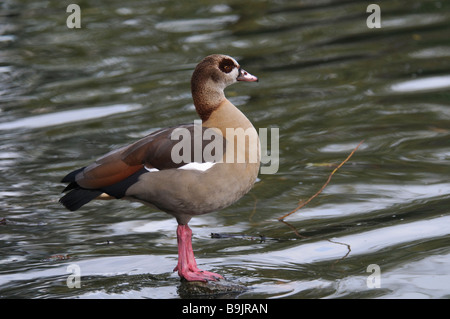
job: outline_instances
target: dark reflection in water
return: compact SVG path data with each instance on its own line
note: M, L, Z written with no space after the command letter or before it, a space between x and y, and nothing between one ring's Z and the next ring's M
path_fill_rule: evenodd
M176 222L163 213L125 202L93 203L76 212L67 212L57 203L63 186L59 181L66 173L119 146L146 135L155 129L196 119L189 88L191 72L201 58L214 52L234 55L245 68L261 78L257 85L236 85L226 89L227 96L248 115L257 128L280 128L280 165L277 174L261 175L252 192L228 209L192 220L195 250L201 267L223 274L230 280L250 288L237 298L448 298L450 294L449 212L450 202L450 94L449 2L441 1L392 1L381 4L381 29L371 29L366 26L367 1L224 1L219 4L199 2L85 1L81 1L81 29L67 29L66 3L50 1L3 1L0 9L0 296L34 298L179 298L180 279L171 271L176 263ZM320 196L281 223L276 220L318 191L334 168L362 139L366 142L336 174ZM67 288L71 264L81 269L81 288ZM379 265L380 287L371 287L367 279L375 274L367 270L369 265ZM230 234L224 238L211 238L210 233Z

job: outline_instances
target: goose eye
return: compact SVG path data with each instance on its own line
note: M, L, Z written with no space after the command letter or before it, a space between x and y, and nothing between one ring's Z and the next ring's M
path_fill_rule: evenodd
M225 59L221 61L219 65L220 70L226 73L230 73L232 71L235 66L233 61L229 59Z

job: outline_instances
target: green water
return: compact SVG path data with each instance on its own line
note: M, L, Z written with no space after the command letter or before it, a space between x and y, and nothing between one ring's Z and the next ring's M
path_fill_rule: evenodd
M450 298L450 41L450 3L446 1L381 1L381 28L367 28L367 1L135 1L81 1L81 29L67 28L67 3L48 1L2 1L0 10L0 298L178 298L179 278L172 270L177 261L176 222L163 212L153 211L139 204L117 201L92 203L73 213L66 210L57 202L64 187L59 181L65 174L124 144L131 142L156 129L197 119L191 100L189 82L194 66L207 54L222 53L234 56L247 71L258 76L260 83L238 83L227 89L226 94L258 128L279 128L279 168L276 174L262 174L252 191L237 203L222 211L194 218L190 224L194 232L193 243L199 266L250 288L235 298ZM363 144L319 196L282 223L276 220L318 191L333 169L363 140ZM71 264L81 269L81 288L67 288ZM379 288L367 283L371 263L380 267ZM229 238L211 238L210 233L234 234Z

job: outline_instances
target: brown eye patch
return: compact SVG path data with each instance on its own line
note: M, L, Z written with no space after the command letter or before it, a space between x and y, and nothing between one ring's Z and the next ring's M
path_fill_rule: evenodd
M225 73L229 73L236 67L234 63L231 59L223 58L219 64L219 69Z

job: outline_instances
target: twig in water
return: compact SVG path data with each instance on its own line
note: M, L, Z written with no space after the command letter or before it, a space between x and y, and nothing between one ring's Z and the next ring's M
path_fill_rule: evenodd
M292 230L293 230L296 235L300 238L305 239L310 237L302 235L297 231L297 229L295 227L283 220L279 220L287 226Z
M339 169L349 160L364 141L363 139L350 154L347 158L332 171L324 185L320 188L318 192L317 192L307 200L305 201L300 201L298 205L295 209L290 212L279 218L278 219L279 221L283 221L284 219L297 211L308 204L308 203L320 194L330 182L332 177L338 169Z
M333 267L342 260L343 260L350 254L351 250L351 246L348 244L327 239L327 241L332 242L330 243L338 244L346 246L348 251L347 252L344 256L337 260L332 264L331 268L335 268Z

